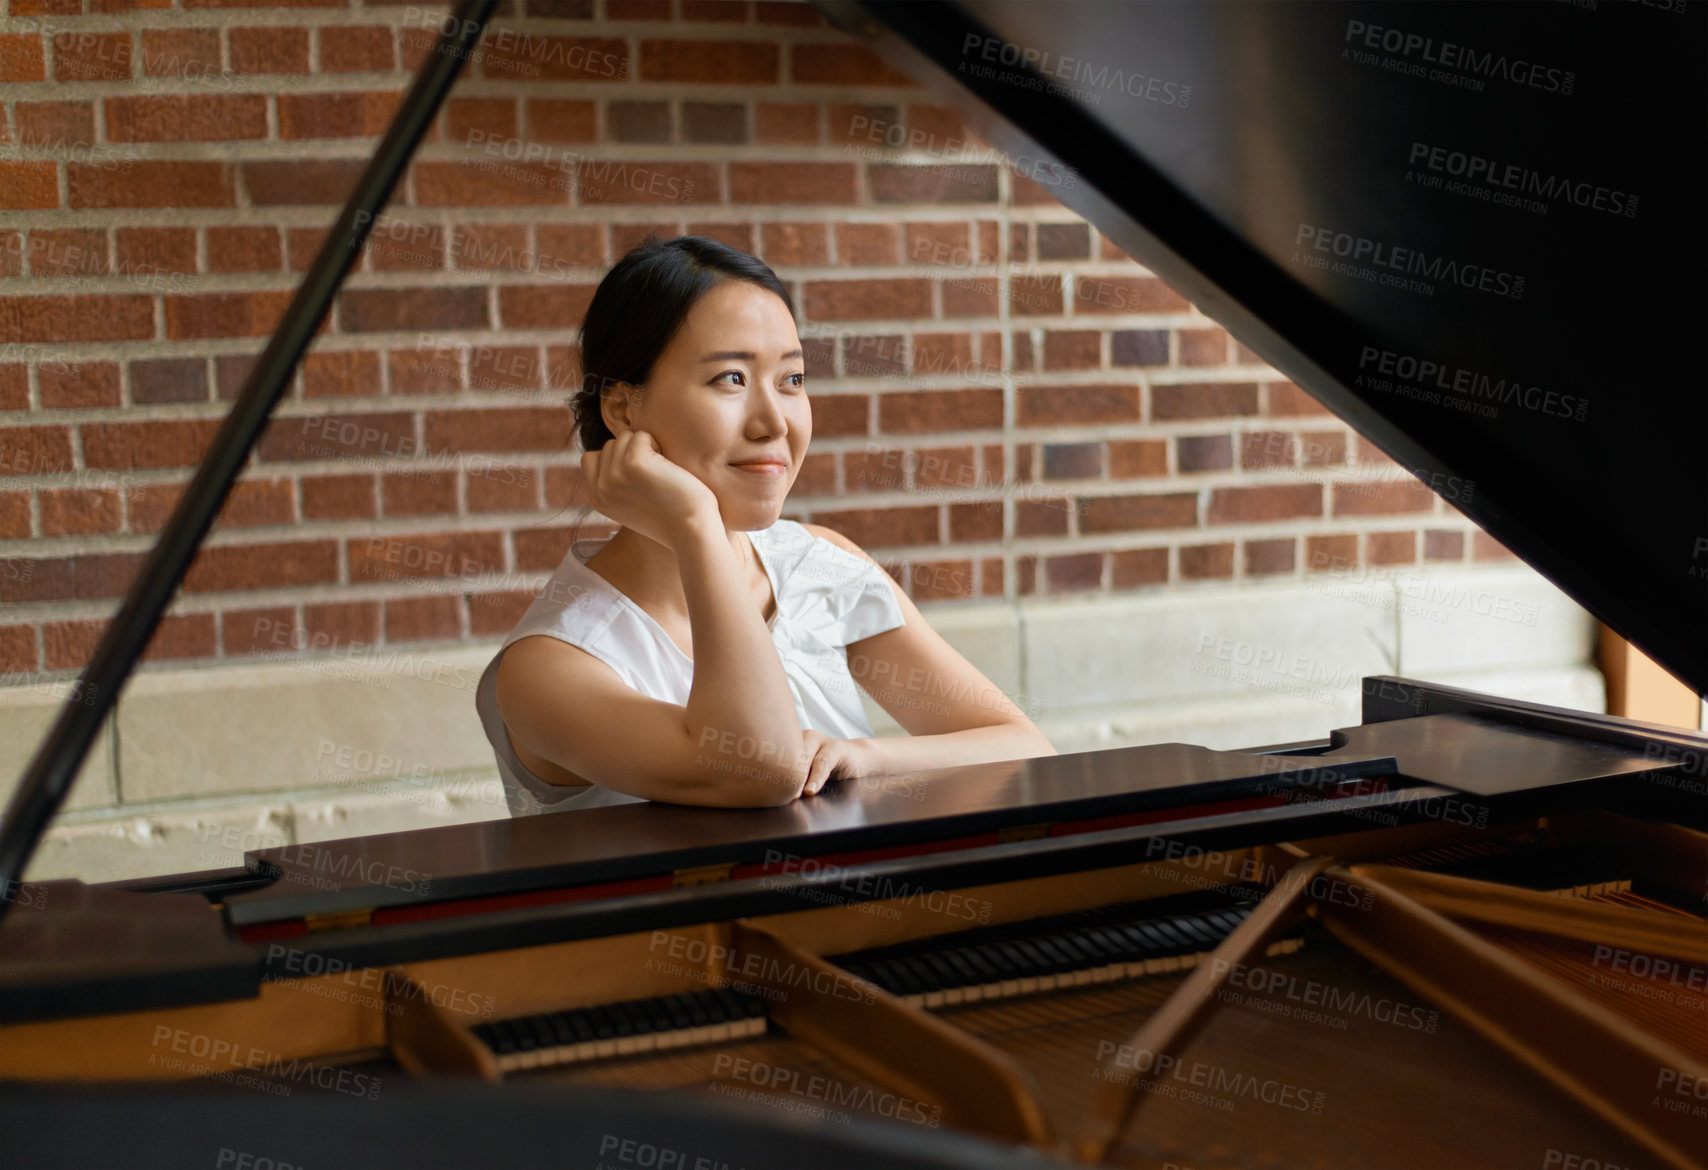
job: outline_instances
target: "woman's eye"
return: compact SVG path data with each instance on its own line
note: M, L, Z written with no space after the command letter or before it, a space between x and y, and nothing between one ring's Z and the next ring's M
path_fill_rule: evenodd
M793 388L800 389L804 389L805 382L804 373L796 373L789 375L786 379L786 384Z
M742 379L744 375L739 371L730 370L718 375L713 379L714 383L722 382L723 379L728 378ZM738 385L742 383L738 381L731 383L724 383L728 385Z

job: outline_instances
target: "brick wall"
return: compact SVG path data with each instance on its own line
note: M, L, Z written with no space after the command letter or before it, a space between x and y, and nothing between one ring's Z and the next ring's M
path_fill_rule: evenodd
M573 332L603 269L647 232L708 234L762 256L795 291L808 351L815 437L786 514L841 530L880 557L920 603L1169 589L1379 566L1471 564L1506 552L964 130L954 114L798 3L739 0L533 0L504 6L411 166L148 653L154 664L500 637L565 553L584 496L565 403L577 376ZM81 667L428 49L444 7L209 0L14 0L0 43L0 653L8 682Z

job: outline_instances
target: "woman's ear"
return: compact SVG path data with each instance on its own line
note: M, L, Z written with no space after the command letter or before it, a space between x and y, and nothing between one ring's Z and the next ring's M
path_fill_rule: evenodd
M602 417L613 436L638 427L636 417L644 395L644 388L622 381L616 381L603 388L600 399Z

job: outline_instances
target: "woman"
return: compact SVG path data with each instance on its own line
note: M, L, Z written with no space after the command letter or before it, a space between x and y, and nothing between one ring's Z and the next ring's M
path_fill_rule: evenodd
M482 676L477 701L514 814L646 800L728 807L772 806L817 793L828 780L1056 753L1016 706L926 624L911 601L861 548L832 530L779 518L807 451L813 423L789 292L766 264L708 238L682 237L645 243L622 258L598 286L581 328L583 387L572 402L591 504L621 527L602 541L578 541ZM857 680L911 736L875 739L855 687Z

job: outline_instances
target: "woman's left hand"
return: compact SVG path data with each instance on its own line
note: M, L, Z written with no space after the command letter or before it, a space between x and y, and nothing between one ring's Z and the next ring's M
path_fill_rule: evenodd
M802 730L803 752L811 761L802 795L813 795L820 791L828 780L857 778L865 775L870 771L872 763L864 740L839 740L812 729Z

